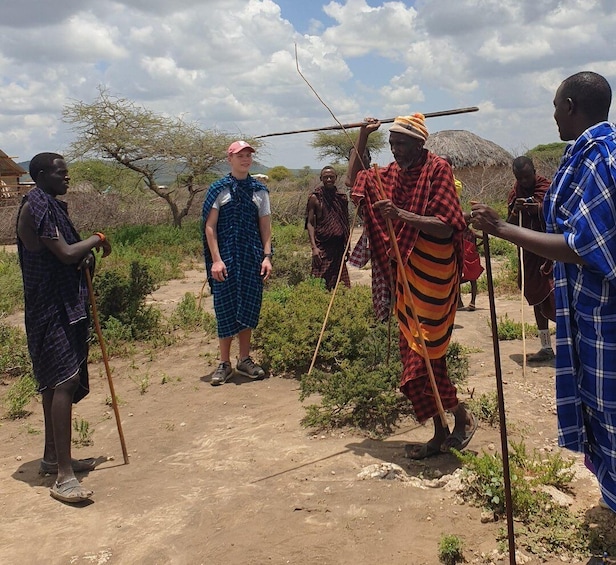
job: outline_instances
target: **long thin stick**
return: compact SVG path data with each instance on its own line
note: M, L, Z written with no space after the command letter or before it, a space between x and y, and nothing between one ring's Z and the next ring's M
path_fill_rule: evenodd
M410 307L414 322L416 326L420 344L424 358L431 386L436 402L441 421L444 428L448 427L446 416L437 386L426 344L423 335L421 326L414 306L409 282L406 276L398 244L391 220L387 217L386 222L392 247L396 256L398 276L405 286ZM374 168L379 197L383 199L387 198L382 186L377 164L374 164Z
M112 405L114 412L122 449L123 456L125 465L130 463L122 429L119 411L107 355L105 344L100 325L98 315L94 294L90 272L88 268L85 268L86 278L92 311L93 320L98 339L100 345L110 390Z
M521 315L522 331L523 353L523 377L526 378L526 346L525 323L524 317L525 299L525 280L524 257L524 251L522 247L519 247L520 276L521 278ZM522 227L522 210L519 213L519 226Z
M327 311L322 324L321 332L320 332L310 366L307 374L310 375L314 367L326 327L331 309L332 308L341 277L345 263L344 259L350 246L350 243L358 215L358 208L356 210L350 230L345 249L343 253L342 259L336 283L331 296Z
M355 123L341 124L330 126L289 131L272 133L255 136L255 138L261 138L294 134L336 130L358 128L365 124L365 122L353 122ZM474 112L480 111L478 107L474 106L472 107L467 107L440 111L424 113L425 118L439 117ZM395 118L388 118L379 120L382 123L391 123L395 121Z
M515 541L511 485L506 422L502 373L495 302L488 233L483 232L483 237L486 272L489 300L491 325L493 344L499 415L504 485L509 551L510 565L516 565L515 552Z

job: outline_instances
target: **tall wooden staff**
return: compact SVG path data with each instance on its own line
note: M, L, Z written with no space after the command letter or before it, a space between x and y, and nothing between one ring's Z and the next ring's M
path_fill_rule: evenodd
M358 209L356 209L345 248L338 273L336 283L331 295L329 304L322 325L321 331L319 335L311 363L307 374L310 375L314 367L326 327L330 312L332 308L345 264L345 258L350 246L351 239L358 215Z
M125 464L129 464L128 454L123 434L117 400L115 393L104 340L99 321L90 272L89 268L85 268L86 278L92 311L93 321L100 345L109 386L110 390L112 405L114 412L118 431L120 439L123 456Z
M524 312L525 304L525 280L524 257L524 251L522 247L518 247L519 253L519 259L520 265L519 265L521 281L521 315L522 331L523 353L523 377L526 378L526 344ZM522 211L518 212L519 223L519 227L522 227Z
M499 416L504 485L506 514L508 535L509 557L511 565L516 565L515 552L515 541L511 484L506 423L503 385L496 311L488 234L484 232L483 237L485 261L490 310L491 325L494 354Z

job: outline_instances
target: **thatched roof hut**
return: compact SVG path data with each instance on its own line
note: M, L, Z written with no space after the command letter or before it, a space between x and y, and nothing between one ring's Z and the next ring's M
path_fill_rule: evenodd
M448 156L451 160L456 178L462 181L464 187L462 193L463 200L482 200L490 202L500 201L505 199L515 180L511 171L512 162L514 158L510 153L495 143L464 130L443 130L430 135L424 146L432 152L443 157Z
M495 143L465 130L443 130L430 135L425 144L426 148L437 155L450 157L455 169L481 167L510 167L514 157L507 151Z

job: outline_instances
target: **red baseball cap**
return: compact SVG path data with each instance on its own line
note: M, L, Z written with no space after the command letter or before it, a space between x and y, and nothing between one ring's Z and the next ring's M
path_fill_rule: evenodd
M247 148L253 153L255 152L255 149L249 144L246 141L240 140L234 142L228 147L227 154L230 155L235 154Z

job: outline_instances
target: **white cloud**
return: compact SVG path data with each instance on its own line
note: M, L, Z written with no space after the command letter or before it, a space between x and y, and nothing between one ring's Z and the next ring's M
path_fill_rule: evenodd
M63 107L74 100L93 101L98 94L97 85L105 85L112 94L129 99L156 112L182 116L204 127L250 135L330 125L333 121L326 106L343 122L357 121L368 115L385 118L404 113L480 105L479 113L430 121L429 129L469 129L510 149L558 140L552 116L553 91L565 77L584 68L602 73L614 84L616 71L613 31L616 27L616 8L606 0L444 0L388 1L366 0L323 0L317 8L300 2L263 0L64 0L58 4L36 0L3 4L0 25L0 127L3 149L24 159L38 151L63 149L71 142L71 131L60 121ZM269 165L322 167L310 146L311 135L270 138L260 156ZM297 71L296 65L322 100L322 104Z

